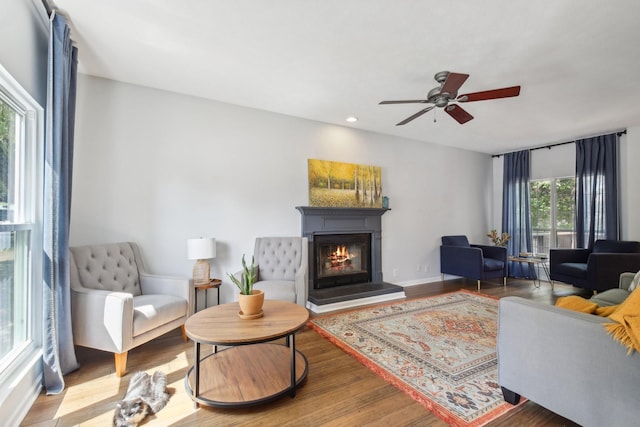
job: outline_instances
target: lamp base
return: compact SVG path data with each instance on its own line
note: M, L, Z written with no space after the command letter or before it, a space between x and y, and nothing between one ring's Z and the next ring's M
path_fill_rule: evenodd
M194 285L204 285L209 283L211 279L210 278L210 266L209 262L203 259L198 259L194 265L192 274Z

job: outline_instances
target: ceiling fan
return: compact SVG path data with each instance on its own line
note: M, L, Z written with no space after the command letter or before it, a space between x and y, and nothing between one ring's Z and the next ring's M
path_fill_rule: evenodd
M444 108L444 111L461 124L463 124L473 119L473 116L457 104L450 104L454 102L469 102L519 96L520 86L516 86L466 94L458 96L458 90L470 75L464 74L442 71L435 74L434 78L441 85L430 90L427 95L427 99L411 100L382 101L378 105L389 104L397 104L416 103L435 104L420 111L396 124L396 126L404 125L437 107Z

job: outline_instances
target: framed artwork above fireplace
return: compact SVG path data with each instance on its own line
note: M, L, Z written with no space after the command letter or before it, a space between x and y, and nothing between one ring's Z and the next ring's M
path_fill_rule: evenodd
M309 159L308 164L309 186L309 206L316 207L380 208L382 208L382 184L381 167L377 166L338 162L325 160Z

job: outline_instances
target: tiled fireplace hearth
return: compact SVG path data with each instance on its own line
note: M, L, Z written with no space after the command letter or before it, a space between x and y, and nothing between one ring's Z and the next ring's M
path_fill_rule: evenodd
M400 298L404 297L403 287L383 282L381 259L381 216L390 209L374 208L347 208L295 207L302 213L302 236L309 239L309 290L308 305L311 310L318 313L332 310Z

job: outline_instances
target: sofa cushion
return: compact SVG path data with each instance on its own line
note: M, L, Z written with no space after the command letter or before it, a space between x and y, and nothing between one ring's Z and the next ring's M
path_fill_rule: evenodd
M186 300L177 296L153 294L151 295L142 295L134 297L133 336L137 336L186 315L188 309L188 305Z
M586 279L587 277L587 263L563 263L556 265L555 270L556 274L564 275Z
M590 298L590 302L591 301L597 304L601 307L617 305L620 304L629 296L630 292L626 290L618 288L614 288L599 293Z
M504 264L502 261L490 258L485 258L483 259L484 265L484 271L491 271L500 270L504 268Z
M469 247L470 245L468 240L466 236L464 235L456 235L454 236L442 236L442 244L445 245L450 246L454 246Z

